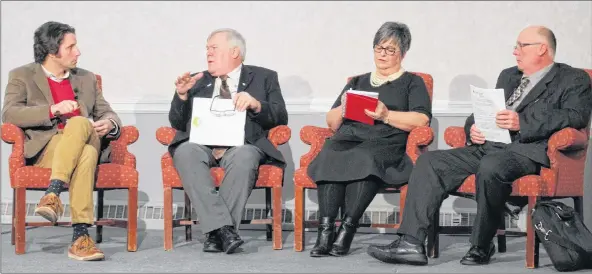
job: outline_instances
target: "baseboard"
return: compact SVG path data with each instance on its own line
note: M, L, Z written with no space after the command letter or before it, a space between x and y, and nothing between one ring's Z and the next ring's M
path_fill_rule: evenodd
M138 219L141 223L140 226L149 229L163 229L163 223L164 217L162 204L146 204L138 208ZM380 224L396 224L400 222L399 217L399 211L395 208L391 210L369 208L359 222L363 224L375 223ZM472 226L475 215L475 212L458 212L442 209L440 216L440 226ZM105 201L103 209L104 218L117 219L127 219L128 213L127 204L120 201ZM264 205L248 205L244 212L243 220L251 220L266 219L268 215L266 214ZM289 230L293 229L293 208L282 208L282 226ZM12 203L7 203L3 202L1 205L1 215L3 224L10 224L12 215ZM34 209L37 202L30 202L26 203L27 220L34 221L42 221L41 217L34 215ZM173 218L178 219L183 217L184 208L184 204L173 204ZM318 219L318 209L306 209L303 219L313 221ZM506 227L509 229L519 229L519 222L506 218ZM68 204L64 204L64 213L59 220L68 221L70 218L70 208ZM241 225L241 227L248 228L253 228L262 227L259 225ZM196 213L192 210L192 218L197 219ZM95 213L97 208L95 204Z
M110 103L112 107L117 113L126 114L153 114L168 113L170 109L170 99L149 99L135 98L137 99L117 100ZM334 102L335 98L286 98L285 101L288 113L293 114L304 114L325 113L330 109ZM470 101L460 101L438 100L434 100L432 106L432 112L434 116L468 116L472 111L472 106Z

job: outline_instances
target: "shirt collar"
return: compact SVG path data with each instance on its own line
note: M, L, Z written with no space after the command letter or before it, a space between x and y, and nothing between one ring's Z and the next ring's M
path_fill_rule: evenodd
M233 80L233 81L237 83L239 82L242 68L242 64L241 64L238 66L233 70L229 73L227 75L228 78Z
M47 70L42 64L41 66L42 68L47 77L54 81L59 82L60 82L65 79L66 79L70 76L70 72L68 69L62 78L60 78L56 76L52 73Z
M529 76L523 75L523 77L528 77L531 83L532 82L538 82L538 80L542 79L551 69L555 63L553 61L551 64L530 75Z

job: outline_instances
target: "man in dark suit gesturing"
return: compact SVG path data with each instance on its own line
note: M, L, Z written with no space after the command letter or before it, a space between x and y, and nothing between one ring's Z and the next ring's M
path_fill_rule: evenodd
M402 223L398 231L400 238L387 246L369 246L368 253L379 260L391 263L428 264L423 242L429 230L434 224L430 223L432 216L437 213L448 192L456 190L469 175L476 174L476 191L477 211L470 241L472 246L460 263L467 265L488 264L495 250L492 241L504 211L504 206L512 191L512 182L522 176L539 173L541 166L549 167L549 159L546 152L548 140L552 134L566 127L581 129L589 125L592 103L592 97L590 77L586 72L554 61L556 42L553 32L547 28L535 26L524 29L520 34L514 48L517 66L503 70L499 76L496 87L504 89L507 109L496 114L497 127L509 130L512 142L508 144L487 141L475 124L473 114L468 118L465 125L468 146L456 149L428 152L419 157L411 176Z
M280 88L276 72L262 67L243 65L246 52L246 44L241 34L232 29L220 29L211 33L207 42L207 54L208 70L194 75L185 73L176 80L176 89L169 114L170 124L178 131L169 149L185 190L195 208L202 230L208 236L204 246L204 252L218 252L233 253L243 242L237 233L242 217L245 205L255 184L259 165L263 163L276 164L282 166L285 162L281 154L267 138L269 129L281 125L286 125L288 121L287 112ZM245 145L233 147L212 147L188 142L192 110L192 101L194 97L208 98L219 97L233 100L236 111L247 111L245 126ZM210 174L210 168L218 165L226 170L219 192L215 190L215 186Z

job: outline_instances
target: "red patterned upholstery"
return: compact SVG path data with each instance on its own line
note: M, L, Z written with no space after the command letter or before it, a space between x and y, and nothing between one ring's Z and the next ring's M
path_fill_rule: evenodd
M304 234L304 228L316 222L304 220L304 214L305 202L304 193L305 189L316 189L316 185L307 174L307 168L310 163L319 153L326 139L332 136L333 132L328 128L323 128L312 126L306 126L301 129L300 134L301 140L306 144L311 146L309 151L300 158L300 168L296 170L294 174L295 194L295 212L294 223L295 227L294 231L295 243L294 249L299 252L303 250ZM421 153L425 151L428 145L432 142L434 135L430 127L424 126L412 130L408 138L406 151L408 156L415 162ZM394 188L383 189L382 192L395 193L400 192L400 216L402 216L407 190L406 185L398 189ZM431 100L433 91L433 79L430 74L413 72L415 74L422 77L427 88ZM398 224L393 225L373 224L370 226L398 228ZM352 77L347 79L348 83Z
M273 249L282 249L282 237L281 220L282 204L281 204L283 180L283 169L272 165L261 165L256 183L254 188L265 188L267 192L271 189L273 202L272 207L273 243ZM170 250L173 248L172 235L172 230L174 226L178 226L177 221L172 219L173 214L172 209L172 189L182 189L182 183L173 163L170 153L166 152L161 159L161 164L164 190L165 238L164 246L165 250ZM291 131L289 127L285 126L278 126L269 131L268 138L276 148L280 145L287 143L291 137ZM163 145L168 146L172 141L177 131L170 127L160 127L156 132L156 139ZM224 172L223 168L217 167L211 169L211 175L217 187L219 187L224 176ZM185 224L189 231L186 237L187 240L191 240L190 228ZM186 207L191 207L186 196L186 198Z
M589 141L589 128L578 130L571 128L565 128L553 134L549 140L547 154L550 160L550 168L541 168L540 174L524 176L513 182L511 196L529 196L529 213L538 197L575 198L581 198L584 194L584 176L587 148ZM539 251L535 250L534 233L532 229L531 218L527 216L527 268L535 268L538 264L538 256L533 255ZM445 130L445 143L454 148L465 147L466 137L463 127L450 127ZM475 194L475 175L470 175L456 192L460 195L467 194ZM586 69L587 73L592 77L592 70Z
M9 158L10 185L14 189L13 206L13 226L12 241L15 245L15 253L20 254L25 254L25 226L45 226L50 222L41 222L29 223L25 222L26 190L45 190L48 186L51 173L51 169L25 165L24 148L24 132L17 126L6 122L2 127L2 140L7 143L12 144L12 152ZM139 131L133 126L126 126L121 128L121 134L119 138L110 142L112 162L98 165L95 189L101 192L110 189L129 189L128 222L128 252L137 250L136 240L138 172L136 168L136 160L134 155L128 151L127 147L139 138ZM97 214L97 242L101 242L102 234L102 225L116 225L108 219L102 219L101 214ZM102 193L98 201L100 213L102 211ZM102 90L101 77L97 75L99 90ZM71 225L65 222L60 222L61 225Z

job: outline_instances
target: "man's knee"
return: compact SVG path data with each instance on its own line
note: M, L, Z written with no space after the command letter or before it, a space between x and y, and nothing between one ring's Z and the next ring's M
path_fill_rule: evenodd
M98 160L98 152L96 148L91 145L85 144L87 145L84 145L80 158L80 161L78 162L87 162L87 161L92 163L93 162L96 164Z
M64 131L70 131L83 133L90 134L94 130L92 125L90 121L86 118L81 116L75 116L73 117L68 119L64 128Z
M508 174L509 176L508 167L508 162L502 158L494 155L485 155L481 160L479 165L478 174L480 180L484 180L489 181L493 180L500 181L509 181Z
M438 150L434 151L429 151L421 154L418 158L416 162L416 169L421 169L425 168L430 167L432 166L434 161L438 161L443 153L446 153L446 151L441 150Z
M198 162L201 163L209 164L210 156L208 153L197 144L189 142L184 142L177 147L173 156L173 161L176 167L179 163L180 164L189 162L194 163Z

